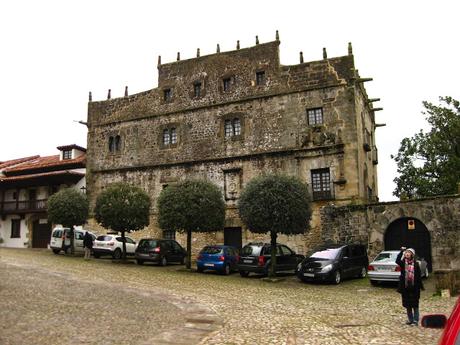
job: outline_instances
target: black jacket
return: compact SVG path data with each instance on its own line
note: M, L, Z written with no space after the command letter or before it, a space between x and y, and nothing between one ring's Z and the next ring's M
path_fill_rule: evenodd
M86 232L83 239L83 247L85 247L91 249L92 249L93 245L93 239L91 235L87 232Z
M404 251L401 251L398 255L396 259L396 263L401 267L401 273L398 287L398 291L402 294L402 303L404 307L418 307L420 296L420 290L424 290L419 263L415 260L414 275L414 286L409 288L405 287L405 262L402 258Z

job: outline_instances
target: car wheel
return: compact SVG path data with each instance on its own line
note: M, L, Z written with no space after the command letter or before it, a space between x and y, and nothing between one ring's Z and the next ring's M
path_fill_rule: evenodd
M114 257L112 258L117 260L121 259L122 255L122 253L120 249L118 247L114 252L112 256Z
M139 265L143 265L144 261L142 260L136 260L137 264Z
M336 285L340 284L341 280L341 274L339 270L337 270L334 275L334 282Z
M204 271L202 267L197 267L197 272L199 273L203 273L203 271Z
M367 273L366 267L362 267L361 272L360 270L359 278L365 278Z
M100 254L96 253L93 253L94 258L100 258Z
M54 249L52 250L54 254L59 254L60 250L58 249Z
M162 266L166 266L168 262L167 263L167 259L164 255L161 259L160 264Z
M230 266L227 263L224 268L221 272L223 275L229 275L231 272Z
M249 276L249 272L247 271L241 271L239 272L241 277L248 277Z
M378 286L379 284L379 282L375 280L370 280L371 285L374 286Z

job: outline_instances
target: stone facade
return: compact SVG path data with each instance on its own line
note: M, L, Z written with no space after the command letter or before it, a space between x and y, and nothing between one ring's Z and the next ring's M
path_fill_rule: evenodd
M88 130L87 175L88 195L93 206L100 191L110 183L124 181L140 186L152 197L151 226L135 236L162 236L156 224L156 201L164 186L188 178L208 179L220 187L227 203L226 228L243 227L242 239L243 243L258 237L245 231L236 210L239 193L253 177L270 172L297 176L310 186L314 200L312 228L309 234L279 239L301 252L320 241L319 208L332 201L336 204L363 203L377 200L377 151L375 145L375 128L374 111L355 66L350 45L348 55L290 66L281 65L279 58L279 40L246 48L164 64L158 63L159 80L157 88L134 95L88 103ZM212 235L198 236L200 242L223 242L222 231Z
M426 199L361 205L354 205L338 207L328 205L321 210L322 235L323 241L330 239L337 242L358 242L367 244L369 256L373 257L379 252L385 249L384 238L391 225L400 219L409 218L417 220L425 225L431 242L431 252L433 269L451 269L460 272L460 195Z

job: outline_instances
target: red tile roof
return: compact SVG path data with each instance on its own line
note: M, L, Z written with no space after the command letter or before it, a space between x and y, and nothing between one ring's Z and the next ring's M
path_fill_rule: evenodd
M34 159L13 167L2 170L6 175L9 173L13 173L24 172L27 170L34 170L47 168L47 169L63 167L64 166L75 165L75 168L84 168L86 161L86 155L84 154L74 159L60 160L60 155L47 156L43 157L38 156Z
M0 169L2 169L19 164L35 159L41 157L38 155L34 155L36 156L32 156L21 158L15 159L2 162L0 162Z
M43 173L32 174L22 175L7 177L0 177L0 183L3 182L15 181L22 180L35 179L38 177L52 176L65 175L70 175L81 176L82 178L86 174L73 171L63 170L59 171L55 171Z
M72 145L66 145L57 147L57 149L61 151L75 149L79 150L83 152L86 152L86 148L84 148L75 144L70 144Z

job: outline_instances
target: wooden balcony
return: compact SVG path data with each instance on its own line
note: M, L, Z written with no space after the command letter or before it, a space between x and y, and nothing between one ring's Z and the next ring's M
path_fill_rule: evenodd
M47 208L47 199L42 199L40 200L7 201L0 203L0 214L4 215L9 214L20 214L31 213L46 212Z

